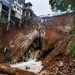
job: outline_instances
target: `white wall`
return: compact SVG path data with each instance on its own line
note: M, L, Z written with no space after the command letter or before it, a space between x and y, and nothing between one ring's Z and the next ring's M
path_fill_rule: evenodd
M2 4L0 2L0 13L2 9Z
M16 17L20 19L22 18L22 15L17 12L15 13L15 17Z
M0 2L0 16L1 16L2 4Z

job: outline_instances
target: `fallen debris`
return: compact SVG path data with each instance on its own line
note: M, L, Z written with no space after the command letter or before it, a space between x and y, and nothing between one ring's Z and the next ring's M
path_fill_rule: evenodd
M54 59L63 55L64 55L63 57L65 57L65 53L66 50L65 50L68 44L72 37L70 36L63 36L65 37L61 40L57 42L59 43L56 43L56 45L54 49L45 57L43 62L45 63L43 64L48 64L49 63Z
M31 45L35 38L38 36L39 32L37 30L32 31L32 32L25 36L23 34L22 37L19 35L20 37L15 38L15 40L12 45L11 45L12 47L15 46L15 49L12 54L10 56L11 61L18 61L20 59L20 57L22 57L25 52L29 47ZM18 42L16 43L16 42ZM19 43L17 44L17 43ZM17 40L17 41L16 40ZM14 49L14 48L13 49Z
M36 75L34 73L26 71L21 70L17 68L12 68L9 66L5 64L0 64L0 73L11 75Z
M5 64L1 64L0 67L0 72L5 73L11 75L9 74L16 75L36 75L34 74L39 75L58 75L56 74L62 75L66 75L71 74L72 71L73 75L74 74L74 70L73 73L72 70L70 73L71 68L70 67L71 61L72 63L71 59L70 52L69 48L72 41L72 36L69 34L59 30L53 29L51 29L47 28L49 29L39 30L34 30L27 35L25 37L25 35L21 33L15 36L10 42L10 48L12 52L7 52L10 54L3 57L5 58L6 56L6 58L11 61L9 63L13 62L11 63L13 64L8 64L11 66L9 66ZM19 61L21 58L21 56L23 60ZM39 61L35 61L35 59L37 60ZM24 56L28 55L27 56L27 57ZM27 60L26 62L24 61ZM26 51L26 55L25 53ZM38 37L40 38L37 38ZM4 60L5 62L5 59ZM29 60L30 59L32 60ZM19 62L16 62L17 61Z
M32 72L36 74L40 72L42 70L43 66L41 61L36 61L36 59L32 60L34 59L30 59L26 62L22 62L14 64L10 64L11 67L14 68L15 68L15 67L20 69L26 71Z

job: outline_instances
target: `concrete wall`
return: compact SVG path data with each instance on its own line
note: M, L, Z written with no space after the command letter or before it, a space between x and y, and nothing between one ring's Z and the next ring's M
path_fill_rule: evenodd
M0 2L0 16L1 16L2 4Z

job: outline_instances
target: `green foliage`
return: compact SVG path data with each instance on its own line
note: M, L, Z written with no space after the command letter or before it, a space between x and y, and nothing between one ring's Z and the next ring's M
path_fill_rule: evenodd
M24 8L27 9L25 8L29 8L33 5L29 2L27 3L25 3Z
M73 17L72 16L73 20L71 27L72 28L71 35L73 36L73 40L71 46L71 54L73 59L75 59L75 18Z
M75 59L75 36L72 37L74 37L71 47L71 54L73 59Z
M71 28L71 32L72 36L75 36L75 16L73 15L69 18L71 18L71 26L70 24Z
M51 5L52 9L52 10L57 11L57 10L66 11L69 9L70 10L75 10L75 0L49 0L49 4Z
M5 18L4 17L0 17L0 24L4 24L5 22Z

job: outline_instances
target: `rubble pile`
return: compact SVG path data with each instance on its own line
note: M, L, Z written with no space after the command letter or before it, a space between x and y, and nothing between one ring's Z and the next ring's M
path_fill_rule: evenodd
M18 61L21 56L23 56L23 55L28 48L32 43L34 40L38 35L39 34L38 31L35 30L33 31L24 37L20 39L16 39L19 40L17 41L21 43L18 43L14 52L10 55L12 61L13 60ZM16 42L15 41L15 43L16 43Z
M29 71L35 73L36 74L40 72L43 67L42 62L43 61L36 61L36 59L30 59L26 62L23 62L14 64L10 64L11 67L14 68L15 68L15 67L25 71Z
M14 37L12 41L11 39L10 46L11 47L13 51L10 55L11 56L9 56L11 60L16 61L17 61L21 58L20 57L24 55L26 51L29 51L33 56L34 58L36 53L36 60L37 58L36 62L38 62L40 60L42 62L42 66L43 66L41 69L39 68L41 71L34 74L34 73L34 71L27 72L30 70L26 70L26 68L28 69L30 69L28 66L27 68L25 64L25 60L24 62L24 66L23 65L23 64L21 65L22 62L19 62L18 64L13 64L15 65L14 67L13 69L11 65L11 67L7 65L3 64L0 65L0 72L5 73L11 75L35 75L35 74L38 75L71 75L71 72L73 71L70 71L73 65L72 66L72 62L70 54L70 48L69 50L72 40L72 36L68 33L66 33L62 31L56 29L44 28L45 29L41 28L40 30L35 30L29 33L28 35L24 36L25 35L21 33ZM38 53L37 51L34 50L37 49L33 47L37 47L35 46L40 46L39 49ZM39 40L37 41L34 39L38 38ZM19 67L19 66L18 66L16 65L21 64L20 65L20 69ZM34 41L38 42L39 43L34 43ZM25 70L22 68L23 66L24 68L25 66ZM18 68L15 68L16 66L17 66L17 67ZM25 56L24 59L26 59ZM39 34L39 38L38 36ZM32 50L34 51L31 51Z
M12 68L9 66L5 64L0 64L0 73L3 73L0 75L4 74L11 75L36 75L34 73L26 71L21 70L17 68Z
M71 39L71 36L65 36L62 40L58 41L55 45L55 47L46 57L45 59L44 57L44 63L49 63L51 61L56 57L57 58L60 56L65 56L67 54L65 52L67 51L65 50L67 46L67 45ZM46 62L46 60L47 60L47 61Z

